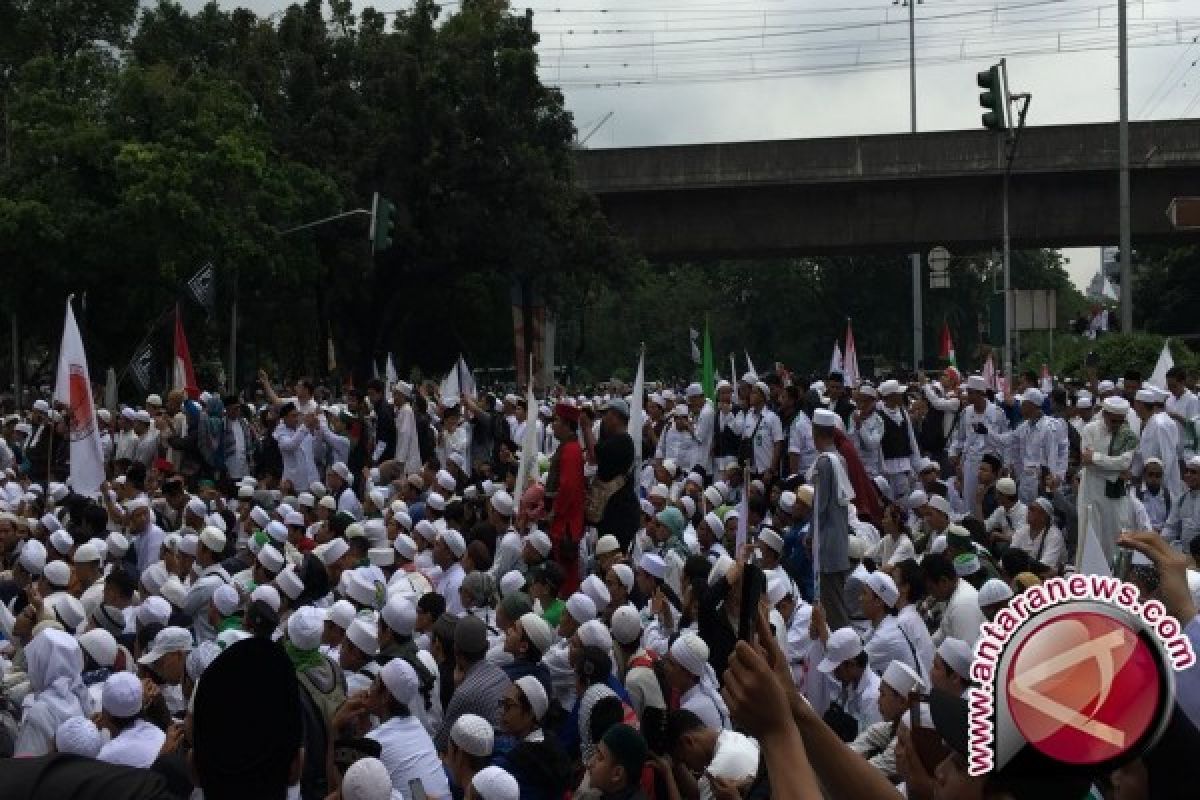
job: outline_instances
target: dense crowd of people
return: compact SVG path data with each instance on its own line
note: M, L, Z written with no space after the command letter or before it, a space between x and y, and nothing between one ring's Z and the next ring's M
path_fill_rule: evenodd
M935 379L848 386L838 372L804 386L781 374L753 375L705 389L655 384L637 398L615 384L598 394L438 396L437 386L374 382L333 395L303 378L277 390L265 372L252 399L181 389L97 416L109 479L93 497L72 491L67 411L42 400L4 419L0 460L0 750L0 797L404 798L837 798L1188 797L1182 753L1200 741L1200 666L1176 675L1176 713L1156 747L1111 771L1065 770L1030 757L978 778L967 774L967 696L979 627L1028 587L1099 562L1163 603L1195 644L1200 550L1200 407L1183 370L1171 369L1162 388L1129 371L1122 379L1043 387L1037 374L1022 375L1009 398L951 367Z

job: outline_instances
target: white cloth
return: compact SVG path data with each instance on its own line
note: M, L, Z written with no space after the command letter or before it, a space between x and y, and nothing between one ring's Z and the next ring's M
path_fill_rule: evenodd
M295 429L288 428L284 422L280 420L275 429L273 435L280 449L283 463L283 480L290 482L297 491L303 490L320 478L315 464L313 450L313 438L308 428L302 424Z
M150 768L158 757L165 738L165 733L156 726L144 720L139 719L117 736L104 745L97 756L97 760L113 764L139 768Z
M714 700L701 684L697 684L680 696L680 707L693 712L708 728L721 732L726 726L727 721Z
M406 403L395 410L396 441L395 460L404 465L405 475L420 472L421 462L415 415L410 403Z
M883 536L872 550L868 553L881 565L894 565L908 559L916 559L915 549L909 534L902 533L897 537L887 535Z
M467 612L462 603L459 590L465 578L465 571L461 563L456 561L442 574L437 584L437 592L446 599L446 612L455 616L461 616Z
M392 718L365 736L379 742L381 746L380 759L388 770L392 781L392 800L410 800L409 781L420 780L427 796L431 798L448 797L450 793L446 775L430 736L417 718L411 716Z
M920 668L914 646L910 647L905 634L901 629L895 616L885 615L877 627L870 628L865 637L865 650L868 656L868 666L881 676L891 662L898 661L906 664L919 673Z
M77 716L87 716L94 712L90 694L81 679L83 664L82 650L75 639L62 631L51 629L38 634L25 648L26 670L29 692L22 701L21 714L14 751L17 756L38 756L48 754L58 727L66 719Z
M849 435L856 448L867 474L872 477L882 474L882 458L881 447L884 430L884 425L880 414L873 412L858 421L851 417ZM811 444L811 426L810 424L808 439ZM806 471L811 462L805 466L802 459L802 465ZM813 457L815 460L815 446L813 446Z
M1179 447L1179 429L1175 422L1164 412L1159 412L1152 415L1144 424L1139 440L1139 445L1130 470L1135 478L1140 478L1143 472L1145 461L1150 458L1157 458L1163 462L1163 485L1167 487L1173 497L1180 497L1186 489L1180 472L1178 455Z
M955 589L948 601L938 629L932 637L935 644L940 644L947 637L960 639L973 646L979 637L981 625L986 621L978 604L978 591L965 580L959 578Z
M931 635L923 619L915 606L910 604L901 609L896 618L899 627L911 642L916 652L920 668L919 673L929 686L929 677L936 648Z
M1132 449L1116 455L1107 455L1113 437L1106 426L1103 415L1099 415L1086 425L1081 435L1081 451L1090 449L1093 453L1093 463L1082 470L1079 497L1079 521L1081 536L1089 523L1098 537L1105 556L1111 563L1117 537L1121 530L1127 529L1133 520L1132 506L1127 494L1117 498L1108 498L1105 494L1106 481L1118 479L1122 473L1130 470L1135 453Z
M1002 410L992 402L986 402L983 411L977 411L974 405L969 405L959 414L958 423L948 444L948 455L962 459L963 468L963 500L969 509L973 507L978 477L978 470L984 455L990 454L1002 457L1002 450L996 437L1009 430L1008 419ZM982 434L975 431L977 425L983 425L987 432Z
M1167 399L1165 405L1167 413L1176 414L1190 421L1200 417L1200 399L1190 390L1185 390L1178 398L1171 394ZM1177 422L1179 440L1178 457L1185 460L1192 455L1195 455L1195 449L1188 446L1188 440L1184 423Z
M753 471L760 474L771 468L775 445L784 441L781 419L772 411L765 408L761 413L749 408L740 414L737 429L742 439L752 439L753 451Z
M1011 541L1011 547L1023 550L1029 554L1035 561L1057 570L1066 562L1066 556L1064 539L1060 530L1055 525L1050 525L1048 529L1035 535L1028 524L1024 524L1014 534Z

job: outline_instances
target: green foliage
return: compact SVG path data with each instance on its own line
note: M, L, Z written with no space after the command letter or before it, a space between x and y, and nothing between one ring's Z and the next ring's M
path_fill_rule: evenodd
M1080 379L1087 377L1086 360L1088 353L1094 352L1098 360L1097 375L1102 376L1117 377L1132 369L1140 370L1147 378L1153 370L1163 347L1164 337L1148 333L1109 334L1093 340L1078 336L1056 336L1054 343L1054 358L1049 358L1048 341L1044 335L1030 345L1021 369L1038 371L1043 363L1048 364L1053 374L1061 377ZM1171 340L1170 349L1175 364L1191 371L1200 368L1200 359L1194 351L1178 340Z
M1158 333L1172 335L1196 333L1196 309L1200 307L1200 245L1171 248L1157 247L1139 248L1135 266L1134 297L1135 326Z
M140 11L132 0L0 3L0 130L8 131L0 171L0 256L15 275L6 285L9 310L18 310L27 351L55 347L65 295L88 293L92 310L81 319L93 362L121 366L158 312L178 299L180 282L209 260L216 267L220 302L213 320L188 312L193 353L223 353L234 284L241 300L243 382L260 363L296 372L324 373L327 338L335 341L339 366L366 377L372 359L394 350L404 369L417 365L436 375L462 350L476 362L511 364L509 286L518 277L556 301L584 275L612 276L633 260L572 180L570 150L574 129L559 93L538 82L532 25L501 2L474 2L447 17L429 0L392 16L367 8L356 15L350 2L307 0L267 19L212 3L191 14L168 0ZM276 231L367 205L376 190L398 203L393 248L372 257L363 216L281 238Z

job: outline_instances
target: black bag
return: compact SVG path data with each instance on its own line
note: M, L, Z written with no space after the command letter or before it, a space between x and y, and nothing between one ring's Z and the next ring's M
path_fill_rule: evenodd
M739 440L737 452L738 466L745 468L753 464L754 456L754 439L765 415L765 410L764 413L760 413L758 420L752 432L748 438L744 436Z
M858 737L858 721L843 709L839 703L833 702L823 716L823 721L846 743L852 742Z

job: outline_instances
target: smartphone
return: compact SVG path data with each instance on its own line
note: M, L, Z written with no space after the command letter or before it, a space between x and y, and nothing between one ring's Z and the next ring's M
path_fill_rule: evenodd
M761 567L752 563L744 565L741 584L741 603L739 615L738 634L739 640L752 643L754 639L758 606L762 595L765 591L765 575Z

